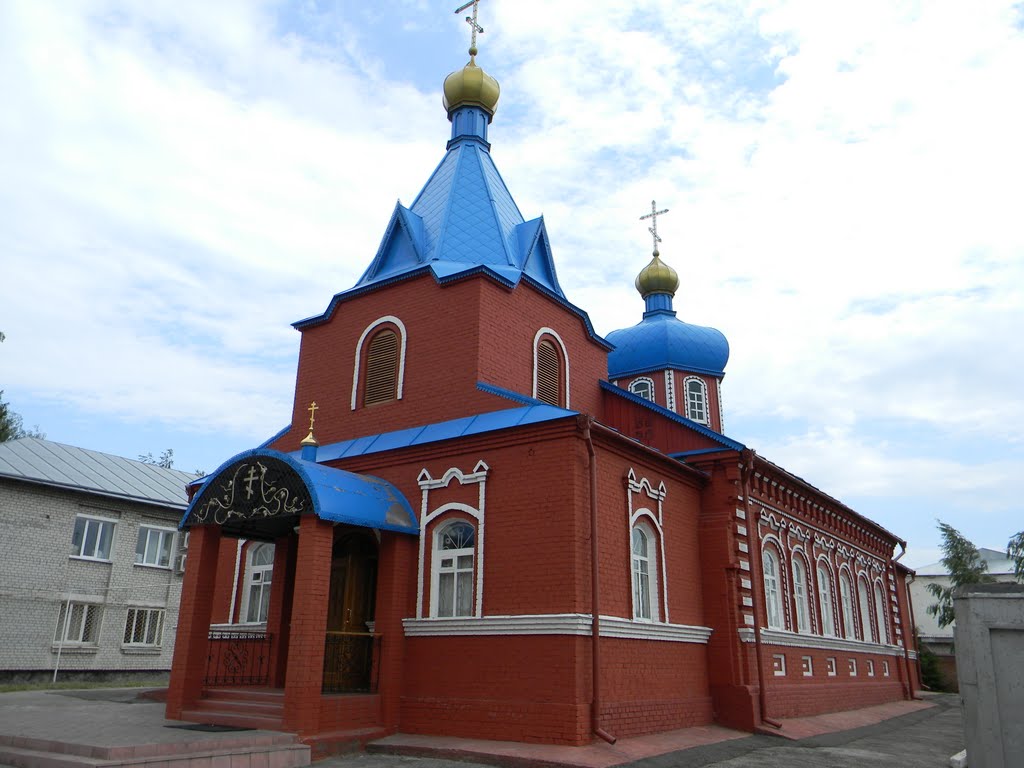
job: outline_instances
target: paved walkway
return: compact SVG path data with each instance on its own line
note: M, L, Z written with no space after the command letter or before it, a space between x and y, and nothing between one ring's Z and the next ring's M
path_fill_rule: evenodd
M763 735L753 736L714 725L619 741L615 746L599 743L579 748L395 735L370 747L411 751L416 755L361 753L319 761L318 768L465 768L471 763L506 766L567 766L571 768L605 768L627 765L631 768L673 768L684 766L822 768L945 768L951 755L964 748L958 698L954 695L932 696L925 702L900 702L850 712L786 721L783 731L790 739ZM267 731L214 733L171 727L183 724L164 719L164 703L138 697L139 689L100 689L81 691L41 691L0 693L0 741L22 738L114 748L136 745L161 745L160 752L220 740L276 741L289 738Z

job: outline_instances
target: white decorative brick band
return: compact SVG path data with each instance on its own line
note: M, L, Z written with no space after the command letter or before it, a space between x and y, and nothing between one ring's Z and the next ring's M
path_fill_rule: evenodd
M787 646L791 647L878 654L882 655L899 656L903 654L902 649L897 646L883 645L874 643L796 633L782 630L761 629L761 642L766 645ZM743 643L754 643L753 630L740 628L738 632Z
M543 614L539 615L488 616L480 618L465 618L403 619L403 625L406 637L435 636L542 635L568 635L591 636L592 618L586 614ZM601 616L601 637L707 644L712 631L709 627L634 621L617 617Z

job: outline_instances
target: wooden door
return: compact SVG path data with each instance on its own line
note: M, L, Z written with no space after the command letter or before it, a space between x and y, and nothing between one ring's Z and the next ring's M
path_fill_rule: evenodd
M349 692L369 690L373 661L374 638L367 625L374 620L377 566L377 547L375 539L369 532L341 530L333 548L325 653L324 690L330 692Z

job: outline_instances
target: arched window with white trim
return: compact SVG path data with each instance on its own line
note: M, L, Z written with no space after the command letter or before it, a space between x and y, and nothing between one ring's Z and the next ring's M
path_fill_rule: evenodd
M245 623L265 623L268 616L272 582L272 576L274 556L274 545L269 543L260 543L250 547L247 558L244 596L246 603L243 613Z
M798 632L805 633L810 631L810 610L808 598L807 579L807 571L804 559L801 554L793 554L792 559L793 583L793 593L796 616L796 628Z
M861 639L865 641L872 641L872 635L870 609L871 598L868 583L864 576L859 576L857 582L860 613L860 619Z
M457 520L442 525L435 531L432 558L432 583L431 616L441 618L474 616L475 526L466 520Z
M767 622L769 629L784 629L784 624L782 606L782 588L780 576L780 561L773 548L767 547L763 550L762 558L763 582L764 586Z
M874 586L875 609L875 613L877 633L877 642L887 644L890 642L887 622L887 614L883 589L881 584L876 582Z
M406 328L399 318L390 315L379 318L364 329L357 343L355 351L351 399L352 411L358 407L401 400L403 396L406 347Z
M826 636L836 636L836 632L833 609L832 576L826 563L819 561L817 568L818 592L822 634Z
M658 543L652 528L645 522L638 522L633 528L631 534L633 604L634 619L645 621L660 621L658 605L658 590L659 574L657 554Z
M848 639L854 639L856 635L854 619L854 614L852 588L852 584L848 575L845 571L841 570L839 577L840 599L843 624L843 636Z
M553 329L544 327L538 330L534 338L533 397L546 403L559 407L569 408L569 363L567 350L561 338Z
M654 387L654 383L652 379L648 377L640 377L630 383L629 388L630 392L652 402L655 402Z
M703 379L696 377L687 377L683 383L686 413L686 417L694 421L704 424L708 423L708 408L707 387Z

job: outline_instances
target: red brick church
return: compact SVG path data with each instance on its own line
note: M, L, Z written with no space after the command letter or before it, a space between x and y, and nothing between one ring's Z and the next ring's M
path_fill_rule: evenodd
M904 541L723 432L721 390L730 348L722 332L679 320L672 304L679 278L657 253L635 280L645 306L640 323L601 337L560 287L543 218L525 220L495 166L487 136L499 95L498 83L476 65L474 47L468 64L444 80L444 103L453 129L444 156L409 208L397 203L377 253L355 286L334 296L323 313L296 323L301 343L291 424L267 443L230 459L196 486L181 526L190 536L167 711L168 718L283 729L310 740L399 732L574 745L710 723L750 730L787 718L908 698L919 684L910 645L913 626L896 551Z

